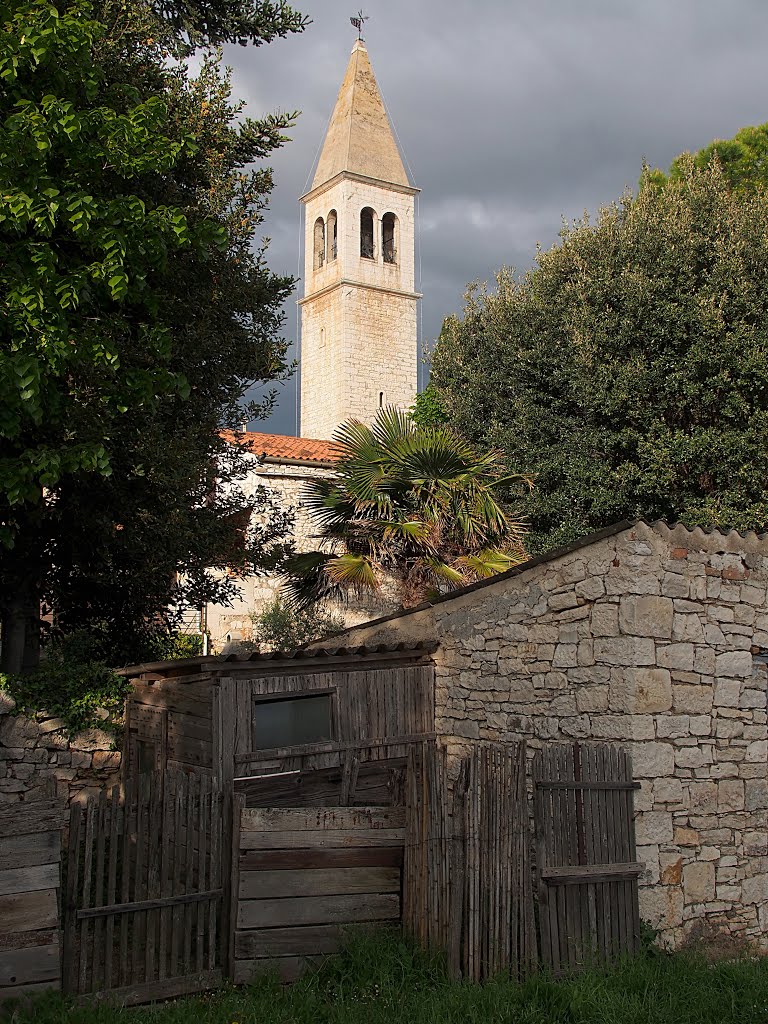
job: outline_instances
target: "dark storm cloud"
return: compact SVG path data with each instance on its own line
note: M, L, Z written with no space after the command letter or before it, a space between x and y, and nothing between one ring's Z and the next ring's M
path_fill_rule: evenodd
M438 334L443 316L461 309L461 296L471 279L489 279L502 263L524 270L531 266L537 241L547 247L555 241L562 222L617 199L626 187L635 187L643 160L665 168L679 152L732 136L741 126L768 121L767 5L764 0L574 0L479 2L381 0L370 4L366 38L374 69L416 184L423 190L419 203L423 335L428 342ZM355 35L348 22L354 7L334 0L297 0L296 5L314 20L304 34L254 50L230 48L226 56L235 69L235 93L246 98L253 116L275 109L302 109L291 143L273 157L276 187L264 228L271 241L269 263L277 271L297 275L299 254L299 196L304 190L340 84ZM281 409L266 429L294 432L292 387L284 388ZM290 304L285 336L296 337L296 314Z

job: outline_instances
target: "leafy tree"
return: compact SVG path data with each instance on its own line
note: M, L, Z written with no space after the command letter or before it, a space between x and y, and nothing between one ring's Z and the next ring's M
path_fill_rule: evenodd
M263 248L252 245L272 182L268 168L246 169L282 143L294 114L244 120L215 54L206 55L196 79L176 57L194 42L220 41L240 17L242 40L263 41L303 28L303 20L283 4L203 3L161 8L165 21L143 2L55 6L45 1L20 0L3 9L0 70L0 377L5 399L0 416L0 602L4 668L13 671L36 662L40 599L53 611L57 625L71 629L94 619L111 621L117 637L156 620L173 600L227 599L240 573L275 564L287 519L262 493L246 504L233 485L245 469L242 455L219 436L219 428L242 420L239 399L250 382L272 380L285 371L280 308L293 282L269 273ZM262 513L258 530L237 532L250 506ZM220 461L219 486L213 491L213 465ZM207 570L234 565L232 576ZM213 27L205 37L205 12Z
M282 651L290 651L314 640L342 630L345 624L343 617L317 605L304 608L296 608L278 596L258 614L253 616L253 639L259 649Z
M535 489L516 507L531 523L530 547L535 551L565 543L624 518L647 517L722 528L764 528L768 522L768 204L764 191L735 194L716 162L699 169L689 159L684 179L660 189L644 178L638 195L601 211L595 225L585 220L564 228L559 244L537 256L537 267L519 280L503 269L492 293L477 285L470 290L463 316L446 319L432 362L432 378L455 427L476 444L500 446L510 463L535 478Z
M520 477L500 477L498 452L491 450L481 455L453 429L445 426L417 426L407 414L392 408L379 411L372 427L354 420L340 426L333 437L341 457L333 477L311 481L302 498L323 543L322 550L297 554L286 563L287 590L295 604L306 606L317 600L345 597L349 591L375 590L391 579L397 582L402 603L410 606L441 590L452 589L508 569L524 559L522 523L509 518L493 492L502 484L520 483Z
M731 140L715 140L692 155L683 153L673 161L667 174L657 169L648 172L648 178L658 186L669 182L684 182L688 175L691 158L695 167L703 170L714 158L718 161L726 180L732 188L739 190L768 189L768 123L741 128Z
M423 391L417 394L413 405L410 411L411 419L419 426L434 426L449 422L449 416L443 407L437 390L430 381Z

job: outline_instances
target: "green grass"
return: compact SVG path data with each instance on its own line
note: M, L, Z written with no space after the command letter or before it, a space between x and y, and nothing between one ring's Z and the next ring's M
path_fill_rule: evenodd
M450 981L440 956L425 954L396 934L353 937L345 954L328 959L317 972L286 988L271 977L263 978L247 988L232 989L149 1008L117 1010L101 1004L75 1007L60 997L47 997L16 1013L15 1024L318 1024L491 1024L750 1024L768 1023L768 959L738 959L709 965L703 957L689 954L666 955L652 950L609 969L596 970L559 982L540 975L520 985L503 979L480 986Z

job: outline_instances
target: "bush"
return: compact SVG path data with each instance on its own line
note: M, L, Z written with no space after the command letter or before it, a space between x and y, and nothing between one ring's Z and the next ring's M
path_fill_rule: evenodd
M269 650L288 651L327 635L341 630L345 627L344 619L319 605L314 605L306 609L297 609L285 602L278 596L258 614L252 615L254 641L261 647Z

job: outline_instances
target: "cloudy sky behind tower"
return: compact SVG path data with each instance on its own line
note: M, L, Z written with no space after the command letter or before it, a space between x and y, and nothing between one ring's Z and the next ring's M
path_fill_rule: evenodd
M435 340L444 316L461 310L463 293L470 280L490 278L503 263L523 271L533 264L537 242L546 248L555 241L562 222L596 210L636 185L643 161L665 168L680 151L697 149L716 138L729 138L742 126L768 121L768 2L762 0L584 0L368 0L365 36L373 68L415 184L422 189L419 203L422 343ZM272 158L276 184L263 232L270 237L269 262L273 270L298 276L301 240L299 196L306 190L356 35L348 21L359 1L297 0L294 5L313 19L305 33L256 49L227 48L226 59L234 68L234 94L246 99L251 116L278 109L302 111L289 143ZM279 409L268 422L251 424L251 429L297 434L295 382L282 388ZM285 337L297 338L296 307L289 303Z

